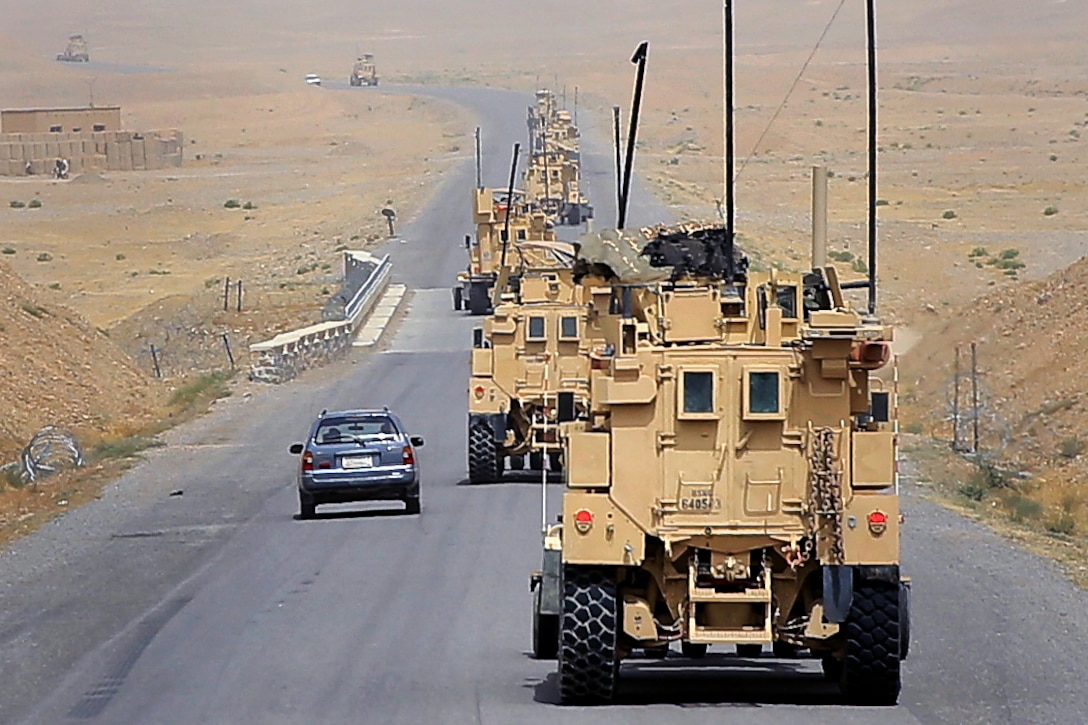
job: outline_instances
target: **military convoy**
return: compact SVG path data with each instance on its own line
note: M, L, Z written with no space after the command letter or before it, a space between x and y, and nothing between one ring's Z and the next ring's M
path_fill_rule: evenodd
M545 89L537 92L535 106L529 106L527 119L530 141L530 155L525 177L526 190L530 199L557 223L574 226L593 218L593 208L581 190L579 131L569 111L558 108L554 92Z
M349 78L349 83L351 87L370 86L377 86L379 81L374 60L374 54L366 53L358 57L353 66Z

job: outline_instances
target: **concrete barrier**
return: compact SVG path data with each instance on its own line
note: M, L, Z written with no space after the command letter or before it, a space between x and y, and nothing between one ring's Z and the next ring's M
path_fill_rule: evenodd
M26 162L38 162L48 172L52 170L57 159L64 158L70 161L70 170L83 169L123 171L180 167L183 163L183 135L179 130L140 132L33 133L0 134L0 175L24 175ZM3 162L19 160L18 172L11 171L12 165Z
M250 345L250 379L258 382L281 383L292 379L305 370L325 364L350 347L354 337L388 287L391 273L391 263L388 255L379 258L366 252L345 251L345 284L355 288L343 305L342 319L334 319L294 331L283 333L270 340ZM363 269L368 271L366 278L357 284L352 282L352 275ZM328 306L323 313L328 318Z

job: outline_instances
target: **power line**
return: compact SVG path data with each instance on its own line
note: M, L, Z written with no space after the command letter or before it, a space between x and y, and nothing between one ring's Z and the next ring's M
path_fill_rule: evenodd
M775 122L784 108L820 47L845 4L846 0L841 0L822 32L814 47L795 78L786 94L770 120L756 141L747 157L745 158L736 174L736 178L740 177L750 160L755 154L771 127Z

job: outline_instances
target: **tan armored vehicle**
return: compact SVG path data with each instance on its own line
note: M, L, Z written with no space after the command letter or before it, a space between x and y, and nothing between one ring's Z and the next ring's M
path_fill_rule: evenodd
M558 420L587 413L590 368L589 345L601 335L590 319L593 313L592 288L574 282L572 268L574 246L564 242L526 242L519 246L539 252L546 251L551 258L550 266L539 259L502 275L497 284L506 291L498 297L493 313L474 334L469 391L468 447L469 478L473 483L498 480L509 462L510 470L561 470L564 463L558 441ZM607 294L597 302L607 304Z
M593 217L593 209L581 188L579 133L569 111L559 109L554 94L547 90L539 90L536 95L536 105L528 107L528 123L531 153L525 175L525 186L529 201L558 223L575 226Z
M89 62L89 54L86 42L82 35L78 34L74 34L69 37L68 43L63 53L57 55L56 60L67 62Z
M359 57L353 65L349 80L350 85L354 87L367 86L377 86L379 82L373 54L367 53Z
M873 375L888 361L891 329L846 304L833 267L806 273L749 273L721 227L687 227L583 239L577 269L609 278L610 311L586 322L600 327L603 338L589 346L589 409L560 417L565 476L561 528L551 530L543 570L533 584L558 596L535 599L534 632L557 631L557 641L538 641L537 655L549 656L557 647L559 688L563 702L606 702L615 695L620 661L637 649L662 656L673 641L691 658L703 657L709 645L734 645L741 656L755 656L767 645L779 657L810 649L849 699L884 704L896 702L909 629L908 595L899 573L900 511L896 475L896 438L889 387Z

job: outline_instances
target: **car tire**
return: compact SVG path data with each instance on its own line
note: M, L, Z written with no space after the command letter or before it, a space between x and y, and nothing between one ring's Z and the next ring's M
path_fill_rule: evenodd
M415 515L421 513L421 500L419 496L405 498L405 513L409 515Z
M316 514L316 503L312 496L306 494L300 490L299 493L299 519L304 520L309 520L315 518Z

